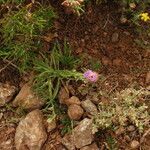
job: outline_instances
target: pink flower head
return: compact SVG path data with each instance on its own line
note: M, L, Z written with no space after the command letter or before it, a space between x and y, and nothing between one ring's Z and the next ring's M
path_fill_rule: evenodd
M88 70L83 74L84 78L85 78L90 81L92 82L96 82L98 79L99 78L98 73L91 71L93 70Z

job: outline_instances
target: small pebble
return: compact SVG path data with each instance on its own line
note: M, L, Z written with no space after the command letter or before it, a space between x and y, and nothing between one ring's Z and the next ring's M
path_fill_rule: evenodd
M11 144L11 140L10 139L5 142L6 145L10 145Z
M0 113L0 121L2 119L3 115L3 113Z
M129 136L127 135L124 136L124 137L127 142L130 142L131 140Z
M16 127L15 123L11 123L10 122L9 127L14 127L15 128Z
M115 32L115 33L112 34L112 42L114 42L114 43L119 41L119 34Z
M132 144L130 145L132 149L137 149L139 147L140 143L138 141L134 140L130 143Z
M112 61L107 57L106 56L102 57L102 61L101 59L103 65L106 66L111 66L112 65Z
M132 9L136 8L136 4L134 3L130 3L129 5L131 9Z
M87 113L88 114L93 116L97 114L98 112L96 105L89 100L88 99L86 100L81 102L81 105L83 108Z
M2 108L1 111L2 112L6 112L6 108Z
M113 60L113 65L116 66L121 66L122 64L122 60L118 58L117 58Z
M130 35L130 32L124 31L123 33L128 36Z
M80 47L76 49L76 53L79 54L83 52L83 49Z
M121 17L120 20L121 23L124 24L128 22L127 18L123 17Z
M7 123L3 120L1 123L2 124L3 124Z
M147 71L145 82L146 80L146 84L150 83L150 71L148 73Z
M115 131L116 135L120 135L124 133L125 132L125 128L123 127L121 127Z
M131 125L126 129L130 132L131 132L135 130L135 127L132 125Z

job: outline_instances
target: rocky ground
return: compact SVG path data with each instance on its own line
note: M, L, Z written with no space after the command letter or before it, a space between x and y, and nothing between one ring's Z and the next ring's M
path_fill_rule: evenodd
M139 37L133 32L133 28L126 25L120 24L119 15L115 6L108 6L94 7L88 6L87 11L84 15L79 18L68 14L60 13L60 18L55 22L54 37L61 42L66 37L70 44L76 56L82 58L83 64L78 67L79 71L81 67L92 69L93 67L92 62L101 64L95 70L101 75L99 80L95 85L74 82L61 88L58 97L59 110L63 108L66 114L62 114L51 122L47 122L47 115L43 108L45 102L38 97L32 90L29 80L30 73L28 73L22 77L19 74L15 66L11 63L7 66L8 62L0 61L0 143L0 150L41 150L73 150L77 149L84 150L126 150L135 149L146 150L150 149L150 130L146 129L143 134L139 134L135 126L131 125L122 128L122 127L115 131L111 130L102 130L96 134L93 130L92 123L92 116L98 113L98 103L103 102L109 105L109 101L115 92L119 92L134 85L141 87L148 91L150 90L150 60L150 51L139 46L134 41ZM66 116L73 120L73 126L71 123L71 131L65 134L61 134L62 129L67 127L60 121ZM53 40L45 42L44 50L48 50L50 47ZM149 106L149 96L147 96L147 102Z

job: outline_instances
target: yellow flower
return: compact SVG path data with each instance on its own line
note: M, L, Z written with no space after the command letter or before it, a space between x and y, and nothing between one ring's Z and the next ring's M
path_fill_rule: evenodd
M149 14L147 13L141 13L139 16L141 17L141 21L142 19L144 22L148 22L146 21L150 20Z

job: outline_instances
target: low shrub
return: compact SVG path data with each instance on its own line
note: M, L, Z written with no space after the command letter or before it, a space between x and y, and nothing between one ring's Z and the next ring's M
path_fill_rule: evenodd
M115 97L110 102L108 106L108 104L100 103L99 108L99 113L95 116L94 121L94 128L97 129L104 129L112 127L116 128L122 126L126 126L129 124L127 123L135 125L139 131L139 132L143 132L144 128L149 126L150 116L148 112L148 107L142 100L142 96L146 97L147 94L148 96L148 91L147 91L143 89L137 90L132 88L128 88L118 93L116 93Z

